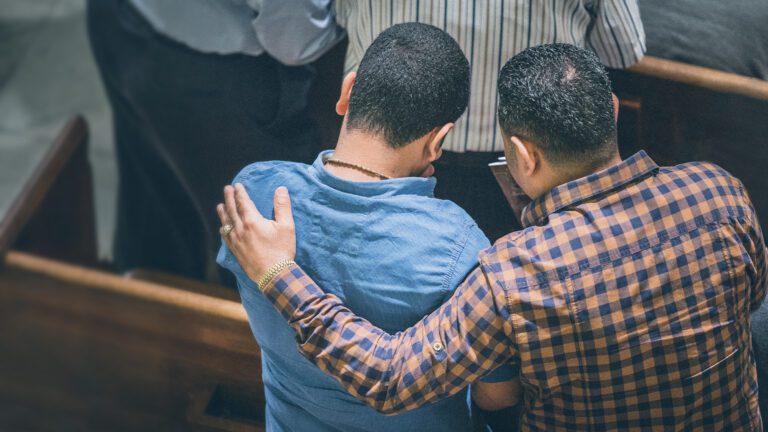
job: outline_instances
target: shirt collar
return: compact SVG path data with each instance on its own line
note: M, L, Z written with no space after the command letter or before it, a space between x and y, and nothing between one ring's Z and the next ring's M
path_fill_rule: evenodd
M604 170L589 175L560 185L528 204L523 211L522 222L524 227L540 224L551 214L584 201L606 194L638 180L659 169L656 163L642 150L629 158Z
M340 191L351 194L370 197L379 196L410 195L417 195L433 197L436 183L436 179L433 177L426 178L422 177L407 177L395 178L387 180L371 181L351 181L337 176L328 171L325 166L324 161L333 155L333 150L328 150L320 153L314 162L310 171L320 182Z

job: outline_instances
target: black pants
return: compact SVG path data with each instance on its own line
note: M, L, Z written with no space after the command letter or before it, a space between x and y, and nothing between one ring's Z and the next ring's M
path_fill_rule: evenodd
M502 236L519 229L520 226L487 164L496 161L501 153L480 152L458 153L444 151L442 158L435 163L437 183L435 194L438 198L447 199L453 201L465 210L477 223L492 243Z
M156 32L126 0L89 0L88 5L88 32L93 51L113 110L119 180L117 225L114 249L115 266L121 271L136 268L156 269L201 279L216 280L215 254L220 241L215 206L222 198L222 188L248 163L265 160L287 160L311 162L321 148L317 129L307 113L307 94L315 77L312 66L286 67L266 55L259 56L206 54L188 48Z

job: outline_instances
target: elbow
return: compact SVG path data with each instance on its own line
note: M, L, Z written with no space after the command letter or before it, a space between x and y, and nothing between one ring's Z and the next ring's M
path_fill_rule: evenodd
M364 403L379 413L387 416L391 416L399 414L406 410L391 401L393 400L387 395L384 399L376 397L367 398L363 400Z
M333 46L334 39L331 37L336 33L318 34L311 38L302 38L295 36L284 36L279 33L270 33L266 31L268 29L257 29L257 36L266 53L282 64L288 66L301 66L312 62L318 58L328 49ZM294 23L285 23L284 25L289 28Z
M296 26L296 22L292 20L283 20L269 25L259 25L259 23L254 23L254 30L261 46L268 55L282 64L288 66L298 66L307 63L311 53L309 49L313 41L300 37L295 34L286 34L282 32L275 31L278 27L284 29L290 29Z
M396 415L400 413L399 411L393 408L378 407L373 409L377 410L376 411L386 416L392 416Z
M299 66L308 64L316 60L338 43L344 33L340 28L332 27L327 30L320 32L314 32L312 37L283 36L280 32L268 32L267 29L257 29L256 33L262 46L267 54L284 65L289 66ZM283 25L287 28L295 24L291 23L286 23Z
M351 388L347 385L346 389L348 393L362 402L377 412L386 416L391 416L400 414L413 408L404 405L394 393L385 390L379 391L367 391L363 388Z

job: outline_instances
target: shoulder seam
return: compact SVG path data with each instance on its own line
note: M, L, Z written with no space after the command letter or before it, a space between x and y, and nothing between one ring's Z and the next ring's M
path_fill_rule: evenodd
M456 272L456 268L459 260L465 248L469 238L469 233L471 226L475 223L471 219L467 220L466 217L463 226L463 238L461 242L456 242L451 259L452 263L449 269L445 274L443 280L443 289L447 294L451 289L450 283Z

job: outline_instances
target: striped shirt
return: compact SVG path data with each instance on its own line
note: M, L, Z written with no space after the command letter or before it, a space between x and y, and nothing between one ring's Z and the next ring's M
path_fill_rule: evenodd
M530 203L523 216L524 230L509 234L480 255L480 265L445 304L411 328L391 335L352 313L336 296L324 293L297 265L285 269L261 289L297 332L300 351L317 366L339 380L346 390L380 411L396 414L449 396L503 363L518 366L523 392L522 430L664 430L761 431L756 370L751 341L750 315L764 299L768 281L765 244L753 207L740 181L711 163L695 163L660 168L642 152L606 170L560 185Z
M625 68L639 61L645 51L645 36L636 0L490 0L486 1L426 0L336 0L336 21L347 30L349 41L345 69L349 72L357 67L366 49L380 32L394 24L414 21L426 23L443 29L456 39L470 61L472 79L470 100L466 116L462 116L444 142L443 149L454 152L498 152L503 150L503 143L496 126L497 89L497 74L505 62L512 56L529 47L549 43L568 43L593 49L608 67Z

